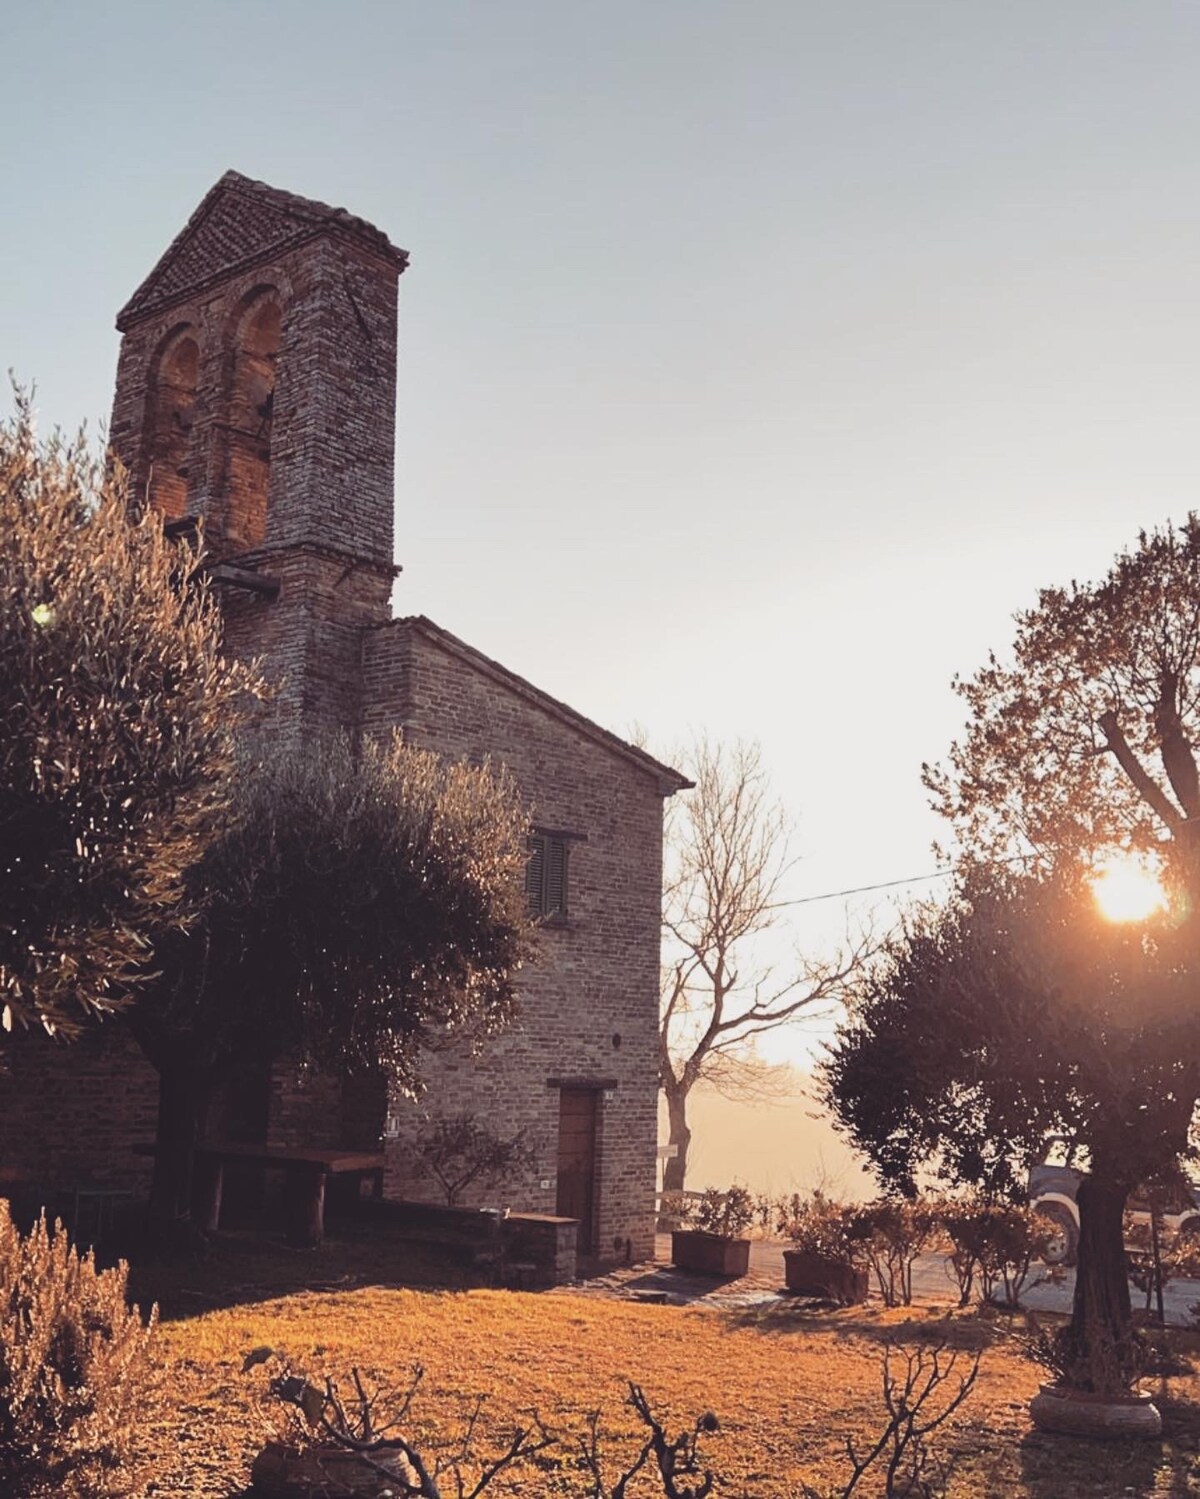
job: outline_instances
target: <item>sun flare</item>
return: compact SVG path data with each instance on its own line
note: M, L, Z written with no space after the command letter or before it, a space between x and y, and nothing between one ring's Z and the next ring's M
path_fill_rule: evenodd
M1144 920L1166 906L1166 895L1156 874L1143 863L1128 856L1113 856L1098 866L1092 884L1095 900L1102 915L1112 923Z

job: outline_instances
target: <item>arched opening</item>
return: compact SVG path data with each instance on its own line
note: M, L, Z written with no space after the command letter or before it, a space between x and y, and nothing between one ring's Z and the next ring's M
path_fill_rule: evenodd
M228 434L228 472L225 530L227 539L242 548L253 548L265 539L271 453L274 396L281 336L281 309L273 294L267 292L253 302L240 320L235 336Z
M187 503L189 460L199 364L199 351L195 339L185 330L174 336L162 352L154 385L147 488L149 503L167 521L185 515Z

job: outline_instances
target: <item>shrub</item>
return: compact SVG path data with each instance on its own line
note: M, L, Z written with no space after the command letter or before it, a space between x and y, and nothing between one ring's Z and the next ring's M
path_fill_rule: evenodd
M499 1134L468 1111L438 1121L419 1136L416 1145L417 1160L423 1171L438 1181L445 1195L448 1206L455 1206L466 1187L474 1183L491 1188L533 1166L535 1159L520 1132L510 1137Z
M859 1252L873 1275L877 1289L886 1306L910 1305L912 1300L912 1268L916 1258L935 1238L939 1227L936 1212L929 1203L894 1197L884 1197L849 1211L845 1231L850 1242L859 1246Z
M1027 1206L972 1197L942 1202L937 1210L940 1221L952 1243L951 1261L960 1290L960 1305L968 1305L976 1280L983 1301L1000 1300L1005 1306L1016 1307L1034 1261L1043 1254L1051 1229L1042 1217Z
M828 1260L849 1262L859 1267L865 1263L861 1242L850 1234L850 1225L856 1210L851 1206L830 1198L818 1189L806 1198L795 1192L777 1203L776 1231L790 1240L795 1248Z
M155 1309L146 1324L126 1302L127 1266L98 1272L91 1252L82 1257L71 1247L61 1224L51 1231L42 1218L25 1237L17 1230L5 1201L0 1198L0 1493L31 1499L97 1499L129 1492L128 1448L139 1384L146 1372L156 1323Z
M723 1192L713 1188L706 1190L699 1202L690 1204L688 1227L725 1238L737 1238L743 1235L754 1219L754 1201L748 1190L741 1185L735 1185Z
M1173 1280L1191 1277L1196 1268L1196 1246L1193 1238L1188 1234L1170 1233L1164 1225L1161 1214L1155 1214L1153 1220L1138 1216L1127 1210L1124 1216L1124 1232L1129 1278L1136 1288L1144 1294L1146 1312L1150 1313L1155 1295Z
M1073 1389L1109 1395L1127 1395L1146 1370L1150 1352L1149 1345L1136 1329L1131 1328L1123 1339L1110 1345L1102 1360L1082 1341L1071 1324L1049 1329L1031 1317L1029 1334L1022 1342L1024 1356L1048 1371L1058 1383Z

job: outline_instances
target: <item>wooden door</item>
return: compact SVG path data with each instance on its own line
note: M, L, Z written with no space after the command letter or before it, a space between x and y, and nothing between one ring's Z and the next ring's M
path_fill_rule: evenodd
M578 1250L585 1255L595 1250L593 1205L596 1183L596 1113L597 1095L594 1089L562 1088L560 1095L560 1111L556 1210L558 1215L579 1220Z

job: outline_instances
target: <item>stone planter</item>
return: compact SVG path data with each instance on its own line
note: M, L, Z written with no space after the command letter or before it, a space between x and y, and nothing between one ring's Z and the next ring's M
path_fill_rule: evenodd
M695 1230L674 1230L672 1234L672 1262L680 1270L726 1278L739 1278L748 1274L749 1264L750 1241L746 1239L731 1239Z
M847 1261L832 1259L802 1249L789 1249L784 1251L785 1276L787 1289L796 1293L822 1297L847 1305L860 1304L867 1299L869 1284L867 1271L857 1268Z
M404 1491L400 1481L408 1471L403 1459L396 1452L380 1452L371 1459L380 1466L372 1467L357 1454L342 1447L319 1445L299 1449L277 1442L268 1442L254 1460L251 1469L253 1491L267 1499L344 1499L351 1495L369 1499ZM392 1471L392 1478L378 1468Z
M1162 1418L1150 1395L1141 1394L1107 1395L1079 1390L1053 1383L1045 1383L1030 1403L1030 1413L1035 1425L1043 1430L1060 1434L1115 1439L1156 1438L1162 1434Z

